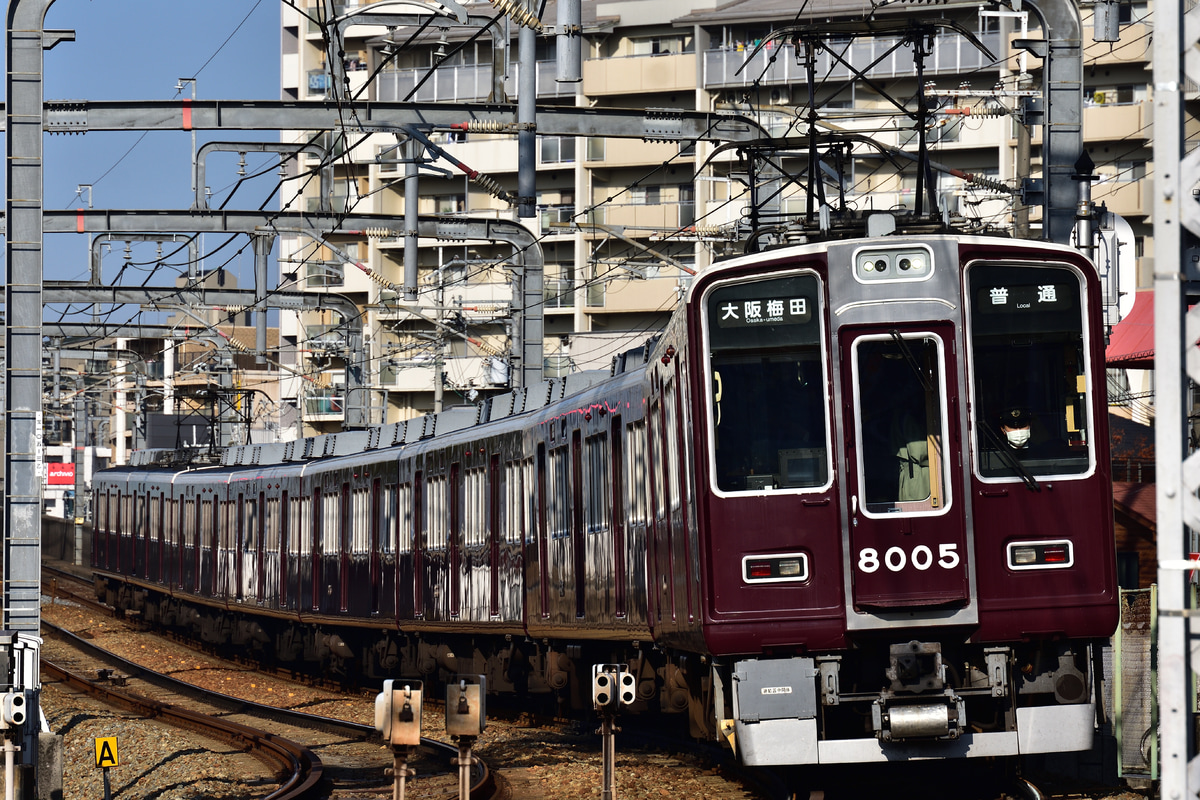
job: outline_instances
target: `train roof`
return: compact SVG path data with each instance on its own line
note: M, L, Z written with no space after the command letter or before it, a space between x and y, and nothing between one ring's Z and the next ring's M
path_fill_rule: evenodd
M900 234L861 238L825 240L781 247L750 254L740 255L713 263L697 275L697 279L689 283L685 296L685 302L692 303L697 286L707 282L698 279L766 261L774 262L828 251L832 246L849 245L854 247L887 246L900 246L910 242L953 241L961 245L987 246L1036 250L1043 250L1049 253L1071 253L1077 256L1083 255L1078 250L1067 245L1040 240L1015 239L1001 236L971 235L948 233L931 234Z
M532 412L586 390L634 366L635 358L623 358L631 354L621 354L610 370L582 371L488 398L475 405L459 406L408 420L359 430L325 434L286 442L241 445L227 448L214 455L206 451L140 450L133 453L127 466L132 469L176 471L214 466L226 467L292 464L330 457L351 455L424 441L456 431ZM643 364L649 349L648 345L633 352L642 353Z

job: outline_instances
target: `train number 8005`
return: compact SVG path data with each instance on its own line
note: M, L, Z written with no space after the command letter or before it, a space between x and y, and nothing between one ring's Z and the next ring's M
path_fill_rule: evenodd
M878 550L874 548L862 548L859 553L858 569L866 573L875 573L882 565L892 572L900 572L910 565L918 570L923 571L932 567L935 562L935 556L932 549L925 545L916 545L910 552L900 547L892 547L887 549L881 558ZM960 557L957 548L957 543L939 544L935 564L944 569L953 569L960 564Z

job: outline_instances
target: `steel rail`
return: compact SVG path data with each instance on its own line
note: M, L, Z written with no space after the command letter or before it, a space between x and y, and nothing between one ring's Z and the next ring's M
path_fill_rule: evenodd
M42 618L42 626L90 656L110 662L125 674L222 708L227 712L241 712L274 719L287 723L351 736L373 737L378 735L373 726L266 705L200 688L175 678L154 672L94 644ZM60 672L65 676L60 679L102 698L113 697L115 702L125 704L124 693L87 680L43 659L44 668L49 672ZM494 776L486 763L473 756L474 779L470 790L471 800L484 800L493 796L497 789ZM88 598L77 596L54 581L50 589L52 596L63 596L97 610L112 611L109 607ZM458 758L459 752L455 745L422 737L420 746L440 753L449 759ZM299 800L308 796L309 781L305 780L297 786L298 794L271 794L267 800ZM130 703L145 702L147 706L134 705L128 706L148 715L165 704L131 695ZM83 577L53 565L43 564L45 572L85 584ZM288 740L246 727L246 731L256 733L266 742L279 741L292 743ZM182 709L178 710L221 724L226 722ZM285 785L295 784L303 777L294 771ZM154 714L173 724L172 719L165 712ZM307 754L320 765L316 754ZM244 744L246 740L238 740L234 744Z

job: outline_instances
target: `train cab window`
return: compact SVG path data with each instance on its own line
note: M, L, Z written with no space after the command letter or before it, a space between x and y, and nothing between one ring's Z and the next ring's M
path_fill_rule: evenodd
M823 355L820 304L821 286L812 274L795 274L785 277L716 286L709 293L705 302L709 355L709 398L713 475L718 490L725 492L820 488L829 483L829 455L825 363Z
M940 512L949 503L946 489L944 388L940 340L930 335L892 333L862 337L854 343L853 376L859 459L859 490L866 514Z
M1036 476L1081 474L1089 471L1092 461L1089 437L1090 402L1081 283L1077 273L1066 267L1023 266L983 264L968 269L970 331L976 467L982 478L1031 480Z

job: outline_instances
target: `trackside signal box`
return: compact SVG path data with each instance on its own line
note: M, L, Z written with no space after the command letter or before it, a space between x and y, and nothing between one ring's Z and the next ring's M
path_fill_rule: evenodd
M384 680L382 692L377 695L375 705L375 727L381 734L386 742L393 746L416 746L420 744L421 723L422 682L418 680L399 680Z
M486 723L485 703L486 691L486 677L482 675L459 675L457 681L447 685L445 712L446 719L445 724L447 736L479 736L484 730Z

